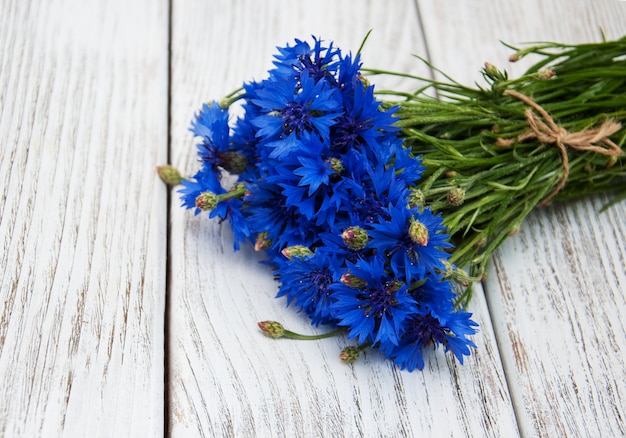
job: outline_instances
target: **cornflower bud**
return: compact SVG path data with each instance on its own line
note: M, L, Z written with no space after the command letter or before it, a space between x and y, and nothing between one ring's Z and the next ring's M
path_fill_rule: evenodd
M544 69L546 70L540 70L537 74L537 78L540 80L548 80L555 76L556 74L554 70L548 69Z
M517 62L520 58L520 54L517 52L509 56L509 62Z
M303 245L296 245L284 248L281 252L284 256L290 260L296 257L304 258L305 257L312 256L313 252L307 247Z
M417 219L413 219L409 226L409 235L412 241L421 246L424 246L428 245L429 239L429 233L427 227Z
M507 73L502 71L500 71L492 64L486 61L483 71L486 76L491 79L495 81L499 81L506 80L507 78Z
M344 168L342 163L340 159L335 157L332 157L329 159L325 161L330 164L330 169L334 171L334 175L339 176L343 172Z
M358 289L364 289L367 285L366 281L354 275L349 273L345 273L340 277L340 282L346 286Z
M409 198L408 207L411 208L420 208L424 206L425 204L425 197L423 192L419 189L411 189L409 194Z
M264 321L258 323L259 328L261 329L263 333L272 338L279 338L283 336L285 331L283 326L279 322L273 321Z
M247 164L247 158L243 155L235 151L227 151L220 154L219 153L219 157L222 161L221 166L227 171L233 174L240 174L244 172L246 168Z
M176 185L180 184L182 177L180 173L177 169L170 165L163 165L161 166L157 166L156 170L161 180L165 183L169 185Z
M484 70L487 75L491 78L495 78L497 76L498 72L497 67L496 67L492 64L488 62L485 62L484 66Z
M260 251L265 250L271 247L272 241L271 239L268 239L268 232L262 232L257 235L257 236L255 240L254 250L256 251Z
M202 193L197 197L195 201L196 207L200 209L205 211L214 209L217 205L218 201L218 195L209 191L207 191Z
M344 242L348 247L355 250L359 250L365 248L368 242L369 238L368 234L366 230L358 226L354 226L346 229L341 235Z
M448 194L448 200L451 205L455 206L459 206L463 204L465 199L465 191L461 188L453 188Z
M360 354L360 350L358 347L352 346L348 346L343 349L340 354L340 358L343 362L348 363L353 363L359 358Z

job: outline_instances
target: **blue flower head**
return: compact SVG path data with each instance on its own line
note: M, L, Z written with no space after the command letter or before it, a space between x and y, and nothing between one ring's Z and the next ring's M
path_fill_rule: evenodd
M307 220L296 207L286 205L281 187L264 181L260 181L255 185L249 187L249 192L245 199L245 204L243 208L246 214L246 219L252 234L267 233L266 240L272 244L266 249L270 257L282 257L279 252L286 246L299 245L312 246L316 243L320 230L312 222Z
M371 246L388 257L392 271L406 282L411 283L416 280L423 280L427 273L431 274L446 269L443 263L450 255L444 250L453 246L448 242L449 236L445 233L446 229L442 224L441 216L435 215L428 209L421 210L409 209L405 206L396 206L390 205L387 209L390 220L372 224L370 233L371 239Z
M259 129L256 134L261 140L265 146L271 149L270 157L281 158L299 148L301 138L311 136L317 136L325 142L329 142L330 128L341 113L341 101L336 90L330 87L323 81L316 82L308 76L303 76L298 82L294 77L280 81L274 80L265 81L263 88L256 91L256 98L251 101L260 108L260 115L252 119L251 123Z
M228 121L228 110L222 109L217 102L213 101L210 105L204 104L201 111L195 116L190 129L196 136L201 138L202 142L197 145L198 151L198 155L206 169L212 171L218 180L220 176L219 166L223 166L225 159L225 155L228 151L230 139L230 135Z
M334 128L332 147L344 153L350 149L366 144L368 148L376 149L380 147L379 142L386 137L393 135L400 130L395 125L392 115L395 110L383 110L380 102L374 97L374 86L366 86L360 82L353 87L351 93L347 96L345 90L343 94L345 111L338 120Z
M286 296L288 305L293 303L310 317L313 325L326 324L335 322L332 312L334 302L332 285L339 279L338 271L342 263L341 259L332 254L322 254L318 252L308 257L295 257L290 260L284 259L280 261L276 272L280 279L281 285L277 297Z
M420 370L424 367L423 351L427 348L431 347L435 348L439 345L444 345L447 351L452 351L459 361L463 364L463 357L470 355L470 347L476 348L475 344L466 337L476 333L477 324L470 319L471 314L464 312L454 312L441 316L429 313L419 313L408 319L405 325L405 330L398 345L384 347L385 354L394 360L394 363L404 369L412 371L416 368Z
M333 315L339 321L337 325L348 327L348 338L358 338L359 345L366 342L397 345L403 330L404 321L417 311L416 303L408 291L406 284L398 281L385 270L385 260L379 256L373 256L367 260L362 259L353 264L346 262L347 267L344 273L360 279L364 284L359 287L354 287L341 283L334 285L336 302L333 307Z
M275 61L273 62L276 68L270 71L271 77L278 77L282 78L293 77L299 81L303 77L311 77L316 82L322 79L335 84L335 74L337 67L337 57L341 56L340 51L333 49L332 41L328 47L324 47L320 39L313 37L314 45L312 48L307 42L296 39L294 46L278 47L279 54L275 55Z

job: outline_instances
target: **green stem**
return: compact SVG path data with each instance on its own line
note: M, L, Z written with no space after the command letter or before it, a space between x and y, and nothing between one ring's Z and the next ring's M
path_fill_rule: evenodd
M230 191L219 195L217 196L218 202L220 202L233 198L238 198L242 196L246 193L247 190L246 187L242 184Z
M304 335L293 332L288 330L284 330L283 337L299 340L316 340L333 337L338 335L346 331L346 328L342 327L330 332L322 334L316 335Z

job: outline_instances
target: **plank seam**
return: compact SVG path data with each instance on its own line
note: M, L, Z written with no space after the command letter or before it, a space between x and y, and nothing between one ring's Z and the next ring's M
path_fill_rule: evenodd
M171 280L172 276L171 249L171 210L172 194L169 186L166 195L166 232L165 253L166 257L165 270L164 326L163 324L164 336L164 380L163 425L164 437L170 437L171 396L170 385L171 378L170 373L170 361L171 347L170 332L171 310ZM173 64L172 60L173 4L173 0L168 0L167 7L167 90L167 147L166 162L171 164L172 154L172 76Z

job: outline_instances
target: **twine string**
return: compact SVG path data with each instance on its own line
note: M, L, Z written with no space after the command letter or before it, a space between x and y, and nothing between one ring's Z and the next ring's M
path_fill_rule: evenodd
M566 184L569 174L568 147L580 151L589 151L608 156L618 156L622 154L622 150L608 137L621 129L622 125L618 122L610 119L605 120L600 126L577 132L570 132L557 124L547 111L529 97L514 90L505 90L504 93L518 99L530 107L525 110L525 117L531 130L517 136L517 141L524 141L530 139L536 139L543 143L556 145L560 152L563 165L563 175L556 186L538 205L542 206L547 204ZM514 139L498 139L498 144L502 146L508 146L514 143Z

